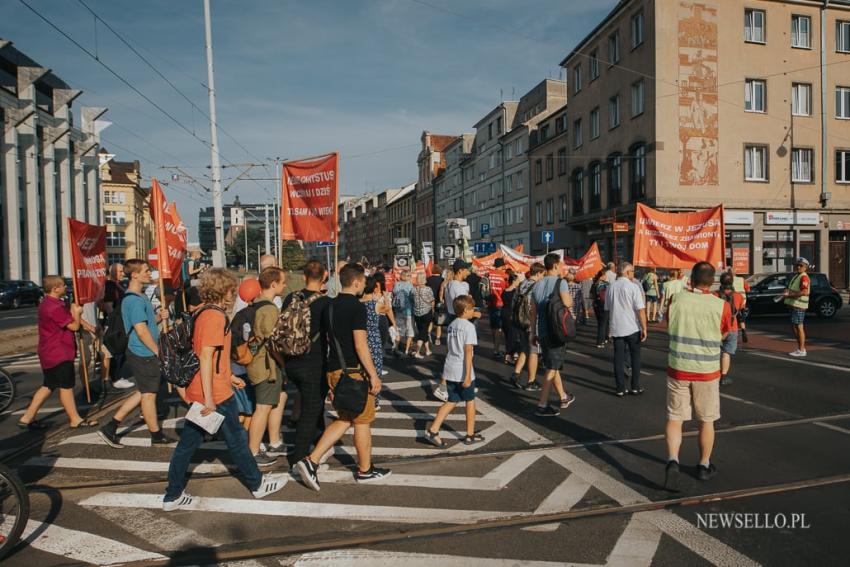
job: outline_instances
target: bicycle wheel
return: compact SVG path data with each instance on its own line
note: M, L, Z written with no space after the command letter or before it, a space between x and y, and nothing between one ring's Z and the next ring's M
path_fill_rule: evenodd
M0 412L5 411L10 406L14 399L16 394L16 386L14 381L11 376L4 370L0 369Z
M28 493L22 482L13 471L4 465L0 464L0 561L17 545L29 517L30 505Z

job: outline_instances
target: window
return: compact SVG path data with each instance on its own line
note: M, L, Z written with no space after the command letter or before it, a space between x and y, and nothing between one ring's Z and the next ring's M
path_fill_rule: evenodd
M497 196L498 190L497 183L491 183L490 186L490 198L492 199L496 199L498 195Z
M765 43L765 21L766 19L765 12L761 10L745 9L745 30L744 38L746 42L755 43Z
M836 118L846 119L850 119L850 87L838 86L836 89Z
M599 162L591 163L589 170L589 176L590 210L595 211L601 209L601 166Z
M535 204L535 221L538 226L542 225L542 203L543 202L539 201Z
M516 156L520 156L523 152L523 147L522 140L521 138L516 140L516 150L515 152Z
M507 193L511 193L513 188L513 176L508 176L505 178L506 184L506 191Z
M546 179L549 180L554 177L554 161L553 154L549 153L546 157Z
M791 46L797 48L811 48L811 17L800 15L792 15L791 28Z
M542 183L542 174L543 168L541 159L537 159L535 162L535 184L539 184Z
M549 136L549 124L543 124L540 128L539 134L541 143L547 140Z
M105 224L110 225L124 225L126 222L126 213L122 211L104 211L104 220Z
M106 246L126 246L126 240L124 231L117 231L113 232L106 232Z
M592 81L599 77L599 68L598 51L594 50L590 55L590 80Z
M564 120L565 116L560 116L555 119L555 130L556 134L562 133L566 128L566 124Z
M111 196L111 192L109 191L103 191L102 194L103 203L108 204L110 203Z
M617 64L620 60L620 44L619 33L615 33L608 37L608 59L609 65Z
M502 117L498 117L497 120L497 132L498 134L502 134L503 130L503 122Z
M645 85L643 80L632 85L631 89L632 117L638 116L644 112L645 106Z
M547 224L552 224L554 221L554 198L549 198L546 202L546 220Z
M837 21L836 26L836 51L841 52L850 52L850 21Z
M488 124L488 140L492 140L493 136L493 126L492 122Z
M495 153L491 153L489 156L489 165L488 169L493 169L496 165L496 158Z
M646 196L646 145L641 143L633 146L631 150L630 169L630 200L636 200Z
M566 221L568 216L568 203L566 194L559 195L559 221Z
M575 169L572 175L572 190L573 212L574 215L578 215L583 214L583 169Z
M557 156L558 164L558 168L557 166L559 176L565 175L567 170L567 164L566 147L558 149L558 158Z
M524 180L523 174L521 173L517 173L516 176L516 185L517 191L521 191L523 189L524 183L523 178Z
M750 112L765 112L766 91L766 83L764 80L750 79L746 79L745 84L745 111Z
M506 161L512 159L513 157L513 144L509 143L506 146Z
M745 181L768 181L767 158L767 147L759 145L747 145L745 148Z
M107 265L110 265L118 263L123 263L125 260L125 254L121 253L107 253Z
M608 172L607 180L608 194L608 207L619 205L622 199L622 156L619 154L613 154L607 158Z
M808 149L792 148L791 156L792 176L792 182L803 183L809 183L813 181L812 176L813 154L813 149Z
M792 114L796 116L811 116L812 99L811 98L812 88L811 84L799 83L792 83Z
M590 139L594 139L598 138L600 134L599 115L599 108L597 107L590 112Z
M850 183L850 150L843 149L836 151L836 182L843 183Z
M582 143L582 129L581 118L574 121L573 133L574 141L574 147L577 148L581 147Z
M616 128L620 123L620 99L619 95L615 95L609 99L609 129Z
M524 205L519 205L521 206L516 207L516 219L517 223L523 223L524 221Z
M631 21L631 44L633 49L643 43L644 39L644 15L642 11L632 16Z
M578 93L582 88L582 80L581 67L580 65L576 65L573 70L573 92Z

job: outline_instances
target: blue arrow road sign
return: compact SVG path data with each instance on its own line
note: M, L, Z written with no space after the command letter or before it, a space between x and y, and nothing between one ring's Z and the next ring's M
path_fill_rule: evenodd
M478 242L473 245L475 255L476 254L490 254L496 251L496 242Z
M317 243L317 247L332 247L336 244L333 242L325 242L321 241Z
M550 244L554 242L554 231L542 231L541 235L542 237L542 243L545 244Z
M480 232L481 236L485 236L490 234L490 224L488 223L482 223L480 226Z

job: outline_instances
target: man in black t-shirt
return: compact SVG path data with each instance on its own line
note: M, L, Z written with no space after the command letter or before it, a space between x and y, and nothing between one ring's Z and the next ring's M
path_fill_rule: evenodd
M357 483L378 481L390 474L389 470L375 467L371 461L371 424L375 418L375 395L380 392L381 382L372 359L367 339L367 314L365 305L358 299L365 289L365 270L360 264L347 264L339 271L340 294L329 303L324 315L325 327L330 342L327 378L331 393L342 376L344 369L353 369L349 374L356 376L354 369L360 369L361 376L369 381L370 389L363 412L357 415L339 411L337 420L327 427L311 454L297 462L296 468L301 480L309 487L318 492L320 486L317 474L318 464L326 453L330 450L354 424L354 439L358 460L358 468L354 476Z
M327 383L325 378L327 345L326 334L322 332L326 309L331 300L320 291L327 271L319 261L308 261L304 268L305 288L290 294L283 300L283 311L291 304L295 295L298 294L310 303L310 324L309 337L315 338L308 353L300 356L285 357L284 365L288 379L298 388L301 398L301 413L296 425L294 448L287 456L291 467L309 454L310 445L315 441L317 432L324 424L323 420L324 400L327 394Z
M115 263L110 266L108 279L105 284L103 299L97 304L103 315L103 332L106 332L106 326L109 316L122 300L126 292L126 286L122 281L124 274L124 266L120 263ZM134 387L134 384L125 378L121 378L119 372L123 362L123 355L119 355L114 362L112 354L101 344L101 369L103 381L111 381L113 387L120 389L128 389Z
M433 271L432 275L427 277L426 284L433 292L433 296L439 303L439 293L443 282L442 271L439 265L435 263L433 267ZM442 329L441 325L436 325L436 337L435 344L440 344ZM433 321L429 328L429 334L435 325ZM435 316L432 320L436 320Z

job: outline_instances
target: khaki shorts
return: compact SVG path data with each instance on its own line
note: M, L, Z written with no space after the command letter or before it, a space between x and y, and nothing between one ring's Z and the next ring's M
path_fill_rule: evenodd
M375 397L371 393L367 396L366 406L362 413L358 415L351 414L346 412L338 412L339 419L351 422L356 425L371 424L375 419L376 414L375 409ZM332 393L342 375L342 370L331 371L326 373L329 387Z
M688 421L692 419L692 405L698 421L705 422L714 422L720 418L720 405L719 378L708 381L699 381L677 380L667 376L667 419L675 421Z

